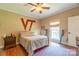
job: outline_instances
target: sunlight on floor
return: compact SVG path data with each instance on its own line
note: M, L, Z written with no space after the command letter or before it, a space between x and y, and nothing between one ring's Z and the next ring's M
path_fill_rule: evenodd
M48 47L46 47L43 49L42 49L35 54L33 55L36 56L75 56L76 54L76 52L70 50L66 48L65 48L59 44L55 43L50 43Z

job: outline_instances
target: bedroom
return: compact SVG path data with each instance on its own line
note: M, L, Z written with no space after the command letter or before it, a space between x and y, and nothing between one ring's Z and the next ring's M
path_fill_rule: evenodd
M45 42L46 47L44 47L40 49L37 50L34 54L32 54L33 52L34 51L32 50L30 50L30 48L32 49L32 46L36 51L36 49L34 45L33 47L32 44L33 42L30 44L30 42L28 43L31 47L30 46L29 51L29 56L30 54L30 53L34 56L67 56L76 55L78 47L76 47L76 42L75 42L71 40L68 41L68 30L69 30L68 26L72 25L71 23L68 23L68 19L78 19L79 15L79 4L77 3L47 3L46 7L51 7L46 9L48 10L42 10L42 12L35 10L32 12L31 13L32 5L28 3L7 3L9 4L5 3L0 3L0 55L3 56L21 56L28 55L25 51L27 47L23 47L23 49L19 44L19 43L22 44L25 46L28 44L23 44L22 41L24 42L26 41L21 40L19 36L23 36L21 35L27 36L25 35L29 36L29 35L34 37L31 37L33 40L35 35L35 39L39 38L43 38L42 39L45 41L41 43L42 40L40 40L40 43L42 44L38 44L38 42L36 42L37 47L39 48L39 46L41 47L44 43ZM16 41L15 46L4 50L5 45L4 38L5 37L7 36L12 36L16 37ZM75 26L79 24L74 22ZM54 29L58 31L53 32ZM77 33L79 31L75 29ZM57 51L59 53L54 53ZM44 40L44 38L46 39L48 39L46 40ZM49 43L47 40L48 40L49 38ZM79 35L74 34L77 36ZM74 27L77 28L79 27ZM53 30L51 29L54 28ZM54 38L53 36L54 33ZM42 36L37 36L40 35ZM52 39L55 38L57 39ZM67 24L71 24L69 25ZM57 38L56 36L57 34ZM62 34L62 38L61 36ZM31 51L32 51L31 53L30 51Z

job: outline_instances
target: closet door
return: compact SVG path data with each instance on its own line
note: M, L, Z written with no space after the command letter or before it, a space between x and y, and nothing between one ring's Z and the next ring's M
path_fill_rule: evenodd
M76 37L79 36L79 16L72 16L74 17L69 17L68 20L68 45L73 46L77 47L76 46Z

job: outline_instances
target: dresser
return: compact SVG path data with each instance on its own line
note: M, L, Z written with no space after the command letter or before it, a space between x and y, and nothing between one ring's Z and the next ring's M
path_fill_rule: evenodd
M4 38L4 49L10 48L16 46L16 37L8 36Z

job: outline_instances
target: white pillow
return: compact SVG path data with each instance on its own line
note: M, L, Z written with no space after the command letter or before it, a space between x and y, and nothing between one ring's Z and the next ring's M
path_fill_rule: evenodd
M34 34L30 31L25 31L20 33L22 37L23 36L30 36Z

